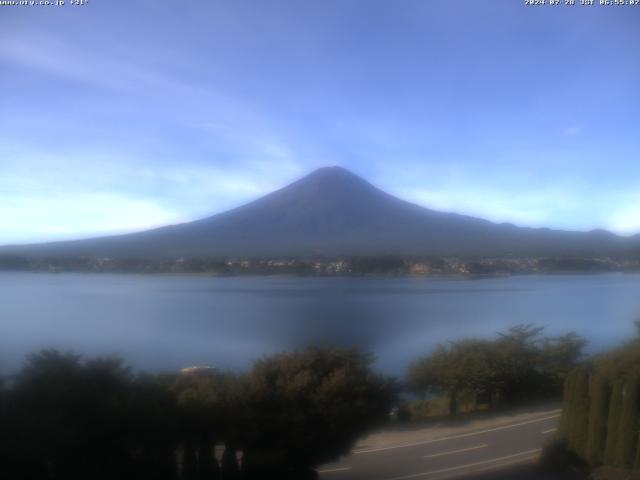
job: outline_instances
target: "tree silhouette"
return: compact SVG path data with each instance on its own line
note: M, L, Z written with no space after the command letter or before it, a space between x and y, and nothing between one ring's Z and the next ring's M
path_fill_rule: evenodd
M107 358L83 362L74 354L44 351L30 357L17 376L9 397L10 430L14 447L11 464L6 467L12 476L6 478L51 478L56 479L105 478L134 478L142 472L146 478L171 478L171 462L162 460L172 451L170 426L173 409L172 396L147 381L135 379L120 360Z
M449 403L449 412L452 416L457 413L458 395L464 390L473 392L478 395L486 392L493 385L495 372L490 343L482 340L465 340L458 342L453 342L448 345L439 345L431 354L416 361L408 369L408 381L411 387L416 391L424 393L446 393Z
M518 325L501 334L494 340L468 339L437 346L431 353L414 361L409 367L407 373L408 385L415 391L422 394L443 394L447 396L451 415L457 413L458 396L463 392L473 393L478 404L478 398L499 399L511 404L547 396L560 396L567 373L580 361L585 341L574 333L562 336L543 338L543 328L530 325Z
M264 470L278 470L283 475L296 475L301 478L318 465L334 460L349 451L359 436L385 418L391 407L394 399L394 386L389 380L371 373L371 357L352 349L333 349L323 350L311 348L305 351L278 355L258 361L246 379L247 412L243 445L251 459L252 467Z
M9 387L0 390L0 478L27 480L121 479L126 480L251 479L274 473L280 478L315 478L314 467L349 451L359 435L385 418L393 401L394 389L390 381L373 373L370 368L371 358L354 350L331 349L327 350L312 349L302 352L278 355L258 361L250 373L240 376L210 371L204 373L154 376L135 375L117 358L85 360L74 354L48 350L30 356ZM212 456L215 444L226 444L220 466ZM241 462L237 456L240 451L245 452Z

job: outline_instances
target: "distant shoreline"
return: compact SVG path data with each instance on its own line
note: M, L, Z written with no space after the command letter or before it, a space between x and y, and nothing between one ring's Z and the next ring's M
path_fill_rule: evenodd
M186 277L209 278L328 278L381 279L397 278L435 280L477 280L532 276L588 276L617 274L624 275L640 275L640 270L582 271L578 270L566 271L539 271L508 273L482 274L457 273L430 275L408 273L404 274L372 273L366 273L322 274L269 273L242 273L224 274L212 272L191 272L187 271L179 272L119 271L96 271L74 270L57 271L39 270L20 270L0 269L0 274L14 274L18 273L48 275L78 274L83 275L124 275L154 277Z
M535 274L586 274L616 272L640 272L640 259L611 257L571 256L527 257L425 257L388 255L368 256L312 257L279 257L271 258L249 257L152 259L136 258L84 257L28 257L0 255L0 271L27 271L57 273L67 272L104 273L175 274L218 276L281 276L304 277L364 277L368 276L385 277L477 278Z

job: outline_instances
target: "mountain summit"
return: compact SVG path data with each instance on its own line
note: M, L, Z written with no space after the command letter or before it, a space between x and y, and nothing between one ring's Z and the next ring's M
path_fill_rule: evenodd
M0 251L35 256L69 256L159 258L248 256L261 257L329 255L433 255L437 256L488 255L608 255L626 252L632 248L631 241L604 231L578 232L524 228L508 224L498 224L468 216L434 211L399 199L382 191L360 177L341 167L325 167L317 170L283 188L238 208L193 222L159 228L138 233L93 239L4 248Z

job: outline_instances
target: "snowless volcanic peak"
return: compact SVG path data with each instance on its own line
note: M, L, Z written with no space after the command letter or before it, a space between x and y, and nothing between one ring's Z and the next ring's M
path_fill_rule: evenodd
M607 232L574 232L545 229L520 228L509 224L496 224L485 220L457 214L439 212L410 203L388 194L339 165L318 169L281 189L235 209L192 222L131 234L85 240L3 248L0 253L14 253L32 256L81 256L158 258L243 256L256 257L334 255L424 255L447 256L480 255L606 255L638 251L638 239L626 239Z

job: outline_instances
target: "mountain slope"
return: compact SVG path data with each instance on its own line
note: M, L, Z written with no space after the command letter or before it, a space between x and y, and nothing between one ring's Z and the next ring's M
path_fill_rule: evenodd
M139 233L103 238L4 248L0 251L35 256L92 256L157 258L243 256L350 255L434 255L443 256L466 255L607 255L630 252L638 242L603 231L577 232L523 228L507 224L498 224L467 216L433 211L396 198L380 190L359 177L340 167L328 167L320 169L285 187L241 207L194 222L164 227Z

